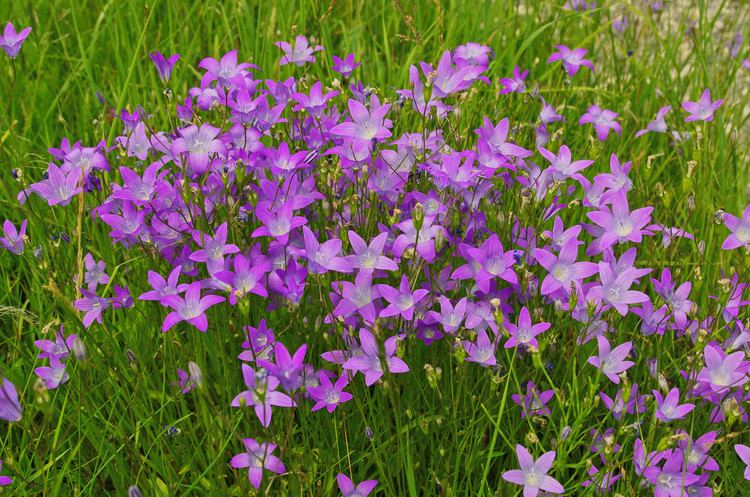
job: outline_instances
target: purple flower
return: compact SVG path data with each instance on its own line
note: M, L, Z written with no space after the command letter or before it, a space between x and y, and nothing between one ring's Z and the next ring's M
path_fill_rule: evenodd
M485 293L489 292L491 282L496 278L500 278L512 284L518 284L517 276L513 268L515 262L514 251L505 252L496 234L493 234L477 248L469 247L466 250L468 256L467 263L456 269L452 274L452 278L461 280L473 277L479 289Z
M313 412L325 407L329 413L333 412L339 404L345 403L353 398L352 394L344 391L349 382L349 374L343 374L333 384L326 374L319 374L320 385L313 387L309 387L307 391L316 403L312 409Z
M300 216L294 216L293 209L293 205L291 201L286 201L273 211L272 206L269 202L260 202L256 208L255 213L256 217L263 223L263 226L256 228L251 235L252 238L266 236L274 238L282 244L286 244L290 232L295 229L307 223L307 219Z
M673 450L666 456L666 460L661 468L654 462L644 470L643 475L654 487L654 497L682 497L689 495L686 489L696 483L701 478L683 467L684 457L681 451L677 450Z
M171 55L169 58L165 59L164 55L157 51L150 53L150 56L158 72L160 80L165 84L169 82L173 68L176 63L180 58L180 55L176 53Z
M604 230L598 239L598 250L603 250L617 243L624 243L628 241L635 243L640 243L643 235L650 233L643 229L649 224L651 219L650 215L653 210L651 206L641 208L630 211L626 195L622 189L610 195L611 208L601 205L600 210L587 213L587 217Z
M724 241L721 249L730 250L750 245L750 204L748 204L744 210L740 220L736 216L726 213L723 216L724 225L732 232Z
M242 364L242 372L245 385L248 389L237 395L231 402L232 407L254 406L255 413L264 428L268 427L272 418L272 406L287 407L293 407L297 405L289 396L276 390L280 382L275 376L269 376L265 370L258 372L246 364Z
M95 291L96 287L101 284L106 284L110 281L109 277L106 273L106 263L102 260L95 262L91 253L87 253L84 259L85 268L84 281L90 291Z
M255 265L251 267L246 257L241 254L237 254L233 260L233 266L234 272L228 271L220 271L215 274L215 277L224 283L230 286L230 292L229 301L231 305L236 305L237 301L242 298L251 293L267 298L268 294L265 284L265 276L268 272L270 267L267 261L257 261Z
M323 95L322 90L322 83L318 81L310 88L310 92L309 96L300 92L294 93L290 96L299 104L292 109L296 112L305 110L311 115L315 117L321 117L326 109L328 101L338 95L339 91L331 91Z
M222 87L227 87L232 79L238 76L242 76L246 75L246 68L257 67L248 63L237 63L237 50L228 51L219 61L213 58L205 58L201 60L198 67L206 69L207 72L203 80L209 83L214 80L218 80L218 85Z
M538 344L536 337L545 331L550 328L551 324L546 322L534 324L532 322L530 314L526 306L523 306L519 314L517 324L509 323L504 324L510 336L504 345L506 349L517 347L522 348L529 348L538 349Z
M181 274L182 266L178 264L170 273L167 280L157 273L153 271L148 271L147 279L150 285L153 289L144 293L139 296L139 300L150 301L159 301L164 297L172 295L176 295L183 292L187 289L188 285L179 283L179 278Z
M65 383L69 380L69 376L67 372L65 363L61 362L60 358L53 355L50 359L50 366L39 367L34 370L35 374L41 378L45 383L47 389L55 389L60 385Z
M392 135L388 128L392 127L392 122L384 117L390 109L390 104L385 104L381 106L374 94L371 99L370 110L358 101L354 99L348 100L348 107L351 121L346 121L333 127L330 132L335 135L346 137L361 141L370 142L377 139L381 140L389 137Z
M340 256L341 252L342 242L340 239L334 238L320 244L312 231L307 226L303 226L303 233L305 248L305 255L309 261L309 268L312 273L317 274L324 274L330 270L342 273L349 273L353 271L352 265L349 259Z
M271 374L278 379L284 389L289 392L296 390L302 386L304 378L302 376L304 365L304 359L307 349L307 345L303 344L292 357L282 342L276 342L274 350L275 361L263 360L259 360L257 364L264 368Z
M621 125L617 122L615 120L618 115L616 112L606 109L602 109L597 105L590 105L579 121L579 125L586 124L593 124L598 138L602 142L606 140L610 130L616 131L619 136L621 133Z
M210 163L211 155L215 156L226 152L226 147L218 137L222 130L209 124L203 124L199 127L194 124L186 128L179 129L179 136L172 142L171 151L172 155L176 157L182 154L187 154L187 163L191 168L191 175L200 175L206 172Z
M724 393L729 389L743 385L748 381L748 373L750 366L744 362L745 353L742 351L738 351L731 354L727 354L718 347L709 344L704 350L704 357L706 365L699 373L697 380L707 383L713 392L718 393Z
M355 57L353 53L349 53L343 60L335 55L332 58L334 62L333 66L331 68L335 71L341 74L344 78L348 78L356 68L360 66L360 63L355 61Z
M657 404L656 418L665 422L682 419L695 408L695 405L690 403L683 404L679 404L680 398L680 393L679 388L675 387L668 392L666 396L662 396L660 392L656 390L652 390Z
M711 100L710 89L705 89L698 102L686 101L682 103L682 108L690 114L685 120L685 122L700 121L713 121L715 111L723 104L724 100L720 99L713 101Z
M98 296L94 292L81 288L80 291L82 295L82 298L75 300L73 306L78 310L85 313L82 322L85 328L87 328L92 324L94 320L101 324L103 311L109 307L109 300Z
M526 386L526 392L524 395L514 394L511 397L514 402L522 408L522 418L529 416L548 416L552 413L546 405L554 396L554 390L551 389L543 392L539 391L533 381L529 381Z
M631 190L633 186L632 181L629 177L628 174L632 165L630 161L621 164L617 156L613 153L610 157L610 173L605 173L597 175L594 180L594 182L608 189L616 191L620 190L627 192Z
M747 466L744 471L744 477L746 480L750 480L750 447L742 444L738 444L734 446L734 448L737 454L744 464Z
M687 323L687 314L692 310L694 303L688 299L692 287L692 283L688 281L680 285L675 290L675 285L671 277L671 271L666 267L662 272L660 280L651 279L653 285L656 292L665 302L674 317L675 323L679 329L684 329Z
M24 203L27 195L27 190L38 195L46 200L50 206L57 205L67 205L74 196L82 192L82 185L83 176L81 172L75 169L72 169L66 173L54 163L49 163L47 172L48 178L44 180L29 186L28 189L19 193L18 197L19 203Z
M36 357L43 359L55 357L62 360L66 359L73 348L77 335L73 333L66 338L64 334L62 325L61 325L55 336L55 341L44 339L35 341L35 346L40 350L40 354Z
M587 298L595 302L603 302L613 306L621 315L625 316L628 311L628 305L641 303L649 300L649 297L644 293L639 291L629 290L634 281L639 277L639 270L632 268L628 268L616 274L614 270L608 263L599 262L599 272L601 285L597 285L591 288L587 294Z
M468 354L467 361L477 363L485 367L490 367L496 364L495 352L497 343L490 340L486 330L480 330L477 335L476 342L467 341L463 341L463 345L466 352Z
M378 285L378 293L390 304L380 312L379 317L402 316L405 320L410 321L413 319L415 305L428 295L429 291L425 289L418 289L412 292L410 286L407 276L403 274L398 289L382 284Z
M13 479L12 478L8 476L0 475L0 487L3 486L8 486L12 484L13 483ZM2 471L2 460L0 460L0 471Z
M561 60L563 66L569 77L573 77L577 73L581 66L587 67L593 71L594 69L593 63L589 60L584 58L587 53L587 49L581 48L571 49L564 45L555 45L558 51L553 53L548 60L549 63Z
M524 487L523 493L525 497L536 497L540 491L556 494L560 494L564 493L564 488L557 480L547 474L551 468L556 455L555 451L551 451L544 454L535 461L527 449L519 444L516 447L516 454L520 465L520 469L507 471L502 474L502 478L507 481Z
M645 336L649 336L654 334L663 335L667 329L668 319L668 309L665 304L655 311L651 301L644 301L639 308L633 308L631 312L641 318L641 333Z
M590 262L577 262L579 241L575 236L566 240L560 248L560 254L556 255L544 249L534 249L534 257L548 272L543 281L540 290L542 295L549 295L561 288L565 290L566 294L570 292L572 284L580 282L581 280L598 272L597 264Z
M0 46L6 53L9 58L14 59L16 58L24 42L32 29L30 26L23 29L18 33L16 32L15 28L11 22L9 22L5 27L3 35L0 39Z
M356 276L354 283L347 281L334 282L334 286L342 297L336 306L333 312L335 316L347 317L358 312L367 322L374 323L376 316L375 300L380 298L378 287L372 285L372 274L365 271L359 271Z
M608 493L611 487L623 476L620 474L615 475L613 471L602 473L592 464L587 472L590 478L581 484L582 487L594 486L598 493Z
M650 132L661 133L667 133L667 125L665 119L666 114L670 112L672 108L669 104L659 109L656 115L655 119L648 123L647 128L637 131L635 135L637 137L643 136L645 134Z
M677 434L680 435L678 442L680 449L686 456L688 471L694 471L701 469L708 471L717 471L720 469L716 460L708 455L709 452L717 438L717 431L711 431L706 433L695 440L692 440L689 434L678 430Z
M366 480L361 482L355 486L351 479L343 473L339 473L336 477L339 488L343 495L343 497L367 497L378 484L378 480Z
M190 260L197 262L201 262L206 263L209 274L213 274L224 269L224 256L228 254L234 254L240 251L236 245L226 243L227 237L227 224L225 221L217 228L213 237L196 231L193 232L193 239L202 249L193 252L190 256Z
M421 226L418 230L413 219L409 219L396 224L395 226L402 232L395 240L393 244L393 254L397 257L401 257L408 248L415 246L417 253L428 263L433 261L436 255L434 239L439 233L444 234L445 230L441 225L433 225L434 219L425 217Z
M4 236L0 238L0 245L7 250L16 255L21 255L24 251L24 239L26 235L27 220L23 220L18 231L12 221L6 220L3 224L3 232Z
M522 73L517 65L514 69L512 78L501 78L499 82L503 86L499 92L500 94L519 93L524 93L526 90L525 80L529 71L525 69Z
M306 62L314 63L316 59L312 53L323 50L322 45L309 46L306 36L299 35L295 39L295 43L293 47L287 42L279 42L273 43L278 47L283 50L284 54L279 61L279 65L294 64L301 68Z
M212 306L225 301L225 298L217 295L207 295L201 298L201 282L193 282L187 286L184 299L177 295L170 295L162 297L160 300L163 305L171 307L174 311L169 313L165 319L162 328L162 332L165 332L181 321L186 321L197 328L202 332L207 332L208 322L205 311Z
M22 416L22 409L16 388L8 379L3 378L0 382L0 419L11 422L16 422L20 420Z
M178 368L177 373L179 386L182 387L181 393L185 395L197 387L202 387L203 383L203 378L201 368L194 362L189 360L188 367L188 372Z
M365 383L369 387L384 375L383 365L375 338L367 329L363 328L360 331L360 345L362 353L346 360L343 365L343 369L361 372L365 375ZM384 357L387 370L391 373L405 373L409 371L408 365L401 359L395 355L398 336L392 336L385 340L384 347Z
M248 478L251 483L256 489L260 488L264 469L276 473L281 474L285 472L286 468L279 458L271 454L275 451L277 445L273 443L264 442L260 444L251 438L246 438L242 440L245 447L245 452L236 455L231 458L230 465L234 468L248 468Z
M159 174L162 164L161 162L154 162L145 169L142 177L131 169L121 166L119 170L124 182L123 186L112 193L112 198L130 201L137 205L141 206L150 202L158 190L158 186L162 182L162 178L168 173L166 171Z
M616 394L614 400L603 392L600 392L599 395L604 405L612 414L616 420L620 420L624 413L641 413L645 412L645 396L638 396L638 384L633 384L629 392L619 389Z
M626 342L618 346L611 350L609 341L603 336L597 336L599 356L590 356L586 361L600 370L611 381L616 384L620 384L620 379L619 374L625 372L635 364L634 362L625 360L632 348L632 342Z
M434 317L437 322L441 324L445 333L453 333L459 329L466 315L468 302L466 298L463 298L454 306L450 300L446 296L442 295L439 297L441 312L431 311L431 316Z
M566 145L562 145L558 151L557 155L543 147L537 147L540 153L551 165L551 172L553 180L561 181L569 178L573 178L579 180L582 176L578 173L595 162L592 160L582 160L572 161L571 151Z

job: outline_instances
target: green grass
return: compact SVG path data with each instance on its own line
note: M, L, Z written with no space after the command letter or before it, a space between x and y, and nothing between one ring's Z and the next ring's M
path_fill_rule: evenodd
M263 78L302 77L302 70L277 67L280 52L272 43L306 33L327 48L306 71L307 80L331 81L330 56L354 52L362 63L358 78L393 100L394 89L407 88L409 66L421 60L436 62L442 52L469 40L489 44L495 52L490 77L509 76L515 64L530 69L539 93L570 120L556 139L570 145L575 158L597 159L596 171L607 169L610 153L634 162L631 206L653 205L658 222L687 229L706 245L681 240L664 250L656 237L639 248L639 267L671 267L679 281L691 279L701 318L716 314L722 271L748 279L750 257L741 251L725 252L719 248L728 231L714 221L717 209L739 214L748 202L748 73L726 54L724 42L748 23L750 11L744 3L697 1L656 18L638 2L600 2L602 8L583 14L561 9L560 2L477 1L213 1L31 0L0 3L0 20L34 28L14 65L0 56L0 219L29 219L29 247L42 246L43 256L0 254L0 369L22 392L25 416L18 424L0 424L0 457L17 482L4 493L27 496L123 496L134 483L148 496L253 496L245 472L230 469L228 460L241 450L241 437L277 441L289 474L274 479L268 495L334 496L337 472L381 480L376 496L520 495L517 489L499 479L502 471L516 467L514 444L523 442L537 457L544 450L558 450L553 472L572 496L594 495L580 486L589 462L601 463L589 449L590 430L617 427L615 439L625 449L612 459L627 470L616 488L621 495L640 495L630 460L635 437L666 447L673 443L670 430L646 418L641 431L615 422L597 400L605 382L586 361L596 345L573 346L577 323L545 306L542 318L552 322L557 343L548 343L535 362L520 359L511 351L498 351L503 374L468 365L446 342L423 348L410 343L407 358L412 373L390 377L379 388L367 389L359 378L351 384L356 399L334 413L278 409L269 430L262 429L250 409L231 409L228 402L244 388L238 360L243 326L265 318L290 349L309 343L308 361L337 343L322 323L317 283L311 280L302 306L268 314L260 298L237 308L209 311L211 327L206 335L182 325L163 335L160 331L165 312L157 305L139 301L134 312L107 312L104 323L85 330L70 304L76 296L74 279L82 250L105 260L116 284L129 284L134 296L144 292L147 269L166 271L164 262L112 245L106 231L85 214L78 234L77 201L65 208L50 208L34 198L22 209L14 198L24 185L39 179L49 160L46 150L65 137L91 145L121 132L110 110L143 104L159 126L168 125L162 89L147 53L155 50L183 55L172 77L173 104L199 83L198 61L237 48L241 59L261 66ZM471 91L455 118L454 148L471 145L483 115L520 124L517 143L533 149L533 127L539 105L528 96L497 97L496 86ZM35 390L33 369L41 365L32 343L61 324L84 339L89 360L70 362L70 382L52 392ZM631 320L613 320L620 342L631 338L642 357L658 357L665 377L675 384L688 359L700 359L700 349L683 340L639 336ZM750 439L747 424L721 425L723 441L713 452L722 469L710 482L726 496L750 495L731 441ZM520 409L509 399L528 380L558 391L551 418L520 420ZM558 65L545 64L556 43L589 48L597 68L566 85ZM621 140L594 141L590 126L577 127L577 119L592 102L620 113L624 131ZM726 100L713 123L689 125L676 121L681 100L696 100L705 87ZM665 104L672 104L669 125L693 132L693 138L674 148L666 135L632 136ZM185 397L173 385L176 369L192 359L202 367L207 387ZM522 203L519 196L500 208L540 220L542 206ZM627 12L632 24L625 36L612 35L610 11ZM420 126L413 113L395 121L394 136ZM709 429L704 416L693 416L681 425L699 435ZM566 224L584 220L582 208L566 209ZM643 360L629 373L650 385ZM692 36L683 36L688 15L699 21ZM511 227L494 219L492 228L507 235ZM423 364L442 369L430 382ZM71 243L50 241L62 231L70 236ZM564 426L572 427L569 438L559 440ZM10 177L12 167L22 172L20 182Z

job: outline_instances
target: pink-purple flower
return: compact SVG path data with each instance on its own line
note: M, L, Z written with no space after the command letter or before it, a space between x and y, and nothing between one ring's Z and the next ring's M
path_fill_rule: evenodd
M562 485L555 479L548 475L554 461L556 453L553 451L547 452L535 460L526 448L517 443L516 448L516 453L521 469L506 471L502 474L502 478L508 482L523 486L523 493L524 497L536 497L540 491L555 494L561 494L565 491Z

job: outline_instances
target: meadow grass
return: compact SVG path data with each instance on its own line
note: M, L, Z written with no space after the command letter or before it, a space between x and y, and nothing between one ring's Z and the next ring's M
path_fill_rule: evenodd
M211 309L208 334L183 325L161 334L164 310L153 303L137 302L132 312L106 314L104 322L85 329L72 303L78 296L74 280L86 251L107 262L112 282L129 285L134 297L146 290L146 270L169 271L152 253L124 249L77 203L52 209L36 198L20 207L15 194L42 175L50 159L47 151L66 137L92 146L103 140L111 146L122 127L111 111L143 105L157 129L167 129L175 106L200 79L197 62L238 48L240 60L258 64L262 78L332 81L331 56L353 52L362 63L356 77L394 102L396 89L409 88L409 66L423 60L436 63L442 53L470 40L491 46L495 56L487 71L494 84L470 90L453 121L454 148L470 147L483 116L519 123L515 143L533 149L538 104L530 94L498 96L496 78L510 75L515 65L529 69L537 92L569 120L554 139L569 145L577 158L596 159L595 172L607 171L609 154L633 161L631 206L652 205L658 222L694 233L696 240L677 240L664 249L656 236L639 246L639 267L670 268L678 281L693 281L692 297L702 319L721 312L713 294L726 299L719 281L736 272L746 281L750 259L745 250L721 251L728 230L715 219L719 209L739 215L748 203L748 73L728 54L724 43L748 24L750 9L742 2L683 2L657 16L642 2L604 2L586 13L563 9L560 2L385 0L369 1L95 1L50 0L0 2L0 20L34 28L18 59L0 61L0 219L29 220L27 249L22 256L0 253L0 369L19 388L25 412L20 423L0 424L0 458L16 482L0 492L10 495L80 496L123 495L136 483L146 496L254 495L245 473L227 465L247 436L277 441L288 474L265 478L258 495L337 496L336 473L380 480L375 496L521 495L499 475L517 466L515 444L558 451L553 472L571 495L594 495L594 489L579 487L591 462L601 464L590 448L593 432L614 428L614 442L628 449L609 455L612 467L630 468L635 437L662 449L674 445L673 431L653 421L651 403L640 427L614 421L597 397L607 380L585 361L596 347L574 345L577 321L547 305L536 319L551 322L555 338L530 361L500 347L497 368L469 367L451 341L408 347L409 374L387 376L377 389L352 380L353 400L330 414L305 408L275 410L272 426L263 430L250 409L232 409L228 403L244 388L238 360L243 326L265 318L291 351L306 342L310 362L337 345L321 318L326 311L318 296L329 292L330 281L311 280L301 305L268 313L260 297L233 308ZM83 339L89 358L69 364L70 381L56 390L36 389L33 369L42 365L32 341L55 332L60 323ZM669 381L678 382L680 370L701 359L699 346L671 335L641 337L635 320L610 317L619 342L632 339L639 358L656 357ZM684 124L674 113L667 119L673 129L692 132L692 138L676 148L665 134L634 138L662 105L697 99L705 87L726 100L712 123ZM731 443L750 439L746 422L722 426L724 441L712 453L722 469L711 479L715 495L750 495ZM531 378L556 391L551 417L522 417L511 397ZM272 44L299 34L311 37L325 47L316 64L300 68L279 67L280 50ZM588 48L597 70L568 82L558 65L545 63L557 43ZM577 126L578 117L593 103L621 113L622 138L598 142L589 126ZM181 53L171 81L172 100L165 97L148 52ZM176 369L194 360L203 370L205 387L185 396L174 386ZM540 227L544 206L511 197L498 211L521 213ZM631 469L613 488L621 495L645 495ZM394 118L393 137L419 127L418 114ZM697 436L713 426L696 413L679 425ZM628 14L631 25L623 35L611 30L613 12ZM586 221L583 209L575 206L566 210L566 224ZM487 224L509 238L512 224L494 217ZM637 360L631 378L648 378L646 360Z

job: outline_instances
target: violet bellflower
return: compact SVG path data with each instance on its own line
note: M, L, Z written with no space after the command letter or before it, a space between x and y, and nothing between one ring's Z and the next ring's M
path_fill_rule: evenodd
M607 109L603 109L597 105L590 105L579 121L579 125L586 124L593 124L598 138L602 142L606 140L610 130L615 131L619 136L621 133L621 125L615 120L618 116L617 112Z
M536 337L545 331L550 328L551 324L546 322L532 324L531 316L526 306L523 306L519 312L517 324L508 322L503 324L511 337L503 344L506 349L517 347L522 348L529 348L538 349L538 344Z
M351 479L343 473L338 473L336 478L339 489L344 497L368 497L370 494L378 484L378 480L366 480L355 485Z
M69 375L66 370L66 364L61 361L59 357L53 356L50 359L50 365L36 368L34 372L37 376L43 380L47 389L55 389L60 385L66 383L69 379Z
M264 371L256 371L248 365L243 363L242 368L243 379L247 389L239 394L232 400L231 405L233 407L253 406L256 415L264 429L269 426L272 419L272 409L274 406L283 407L295 407L296 404L292 398L282 392L276 390L280 382L276 377L270 376Z
M20 420L22 416L22 409L16 388L13 383L6 378L2 378L0 382L0 419L11 422L16 422Z
M47 179L41 181L33 184L18 194L18 199L21 204L24 204L28 192L34 193L46 200L50 206L59 205L63 206L69 204L72 198L82 192L83 175L80 171L73 169L67 172L60 168L55 163L49 163L47 173Z
M156 51L149 54L157 70L159 77L163 84L168 84L174 66L180 58L180 55L176 53L166 58L161 52Z
M0 38L0 46L9 58L14 59L17 57L21 48L32 29L31 27L23 28L20 32L16 32L14 25L10 22L4 28L3 34Z
M731 232L724 241L722 245L722 249L727 250L750 246L750 204L748 204L744 210L741 219L725 212L722 219L725 225Z
M206 264L209 274L213 274L224 269L224 256L228 254L234 254L240 251L237 245L226 243L227 239L227 223L223 222L216 230L214 236L201 233L197 231L193 231L193 239L201 248L190 255L191 260L197 262L202 262Z
M304 365L304 359L307 349L307 345L303 344L292 356L282 342L276 342L274 349L275 360L273 362L269 360L259 360L258 365L262 366L270 374L278 379L283 389L289 392L296 390L301 387L304 381L303 375Z
M246 451L232 457L230 461L230 466L234 468L248 468L248 478L253 487L259 489L262 481L264 469L279 474L283 474L286 470L285 466L278 457L272 455L278 445L267 442L259 443L251 438L246 438L242 440Z
M333 70L341 74L344 78L348 78L356 68L360 66L360 63L355 61L355 57L353 53L349 53L344 59L342 59L336 56L332 56L334 63L331 68Z
M491 340L485 330L480 330L477 335L475 343L467 340L463 342L463 346L468 356L465 361L477 363L485 367L490 367L496 365L496 357L495 355L497 342Z
M41 359L56 357L59 359L63 360L67 358L75 343L77 336L76 334L72 334L66 337L63 330L63 326L61 325L55 336L55 341L44 339L34 341L36 347L40 350L40 352L37 357Z
M362 354L350 358L345 361L343 365L344 369L363 373L365 377L365 385L370 386L380 379L384 373L383 363L380 357L380 352L374 335L366 329L362 328L359 335ZM391 336L385 340L384 347L384 352L385 366L390 373L405 373L409 371L408 365L401 359L395 355L396 351L398 336Z
M632 343L628 341L612 349L608 340L603 336L597 336L598 348L599 353L598 356L590 356L587 360L587 362L597 368L611 381L616 384L620 384L620 379L619 375L635 365L634 362L625 360L632 349Z
M570 293L573 282L577 284L582 280L593 275L598 272L598 265L592 262L581 261L577 262L579 242L576 237L571 237L563 243L558 256L544 249L534 249L534 257L548 272L543 281L540 290L542 295L550 295L560 289L564 290L566 294Z
M750 480L750 447L742 444L738 444L734 446L734 448L737 454L740 459L746 466L744 473L744 477L746 480Z
M315 63L315 57L313 54L324 49L321 45L310 46L306 37L299 34L295 39L294 46L287 42L282 41L273 43L284 52L279 62L280 66L291 64L301 67L308 63Z
M166 280L160 275L153 271L149 271L147 275L147 279L152 290L145 292L139 296L139 300L150 301L159 301L164 297L172 295L177 295L183 292L187 289L188 285L179 283L179 279L182 269L182 265L177 265L170 273Z
M705 89L700 98L697 102L687 101L683 102L682 105L683 109L691 115L685 118L685 122L700 121L713 121L715 111L723 104L724 99L720 99L713 101L711 100L710 89Z
M666 133L668 129L665 119L666 114L670 112L672 108L669 104L666 106L662 107L658 110L654 120L650 121L645 129L642 129L636 132L635 136L638 137L642 136L649 132L662 133Z
M522 419L528 416L549 416L551 412L547 405L554 396L554 390L539 391L533 381L529 381L526 386L526 393L522 395L520 394L513 394L511 397L514 403L518 405L522 408L522 412L521 417Z
M392 127L392 122L384 117L390 109L390 104L381 105L375 95L372 95L369 109L355 99L348 100L348 107L351 120L343 122L333 127L330 132L335 135L360 141L370 143L374 140L381 140L390 137L391 133L388 128Z
M628 305L641 303L649 300L649 298L645 293L629 289L633 283L639 276L639 270L631 267L616 273L608 263L599 262L599 273L601 284L592 287L587 294L588 299L595 302L602 302L612 306L616 309L618 313L624 316L628 313Z
M388 236L388 232L382 232L372 239L369 244L364 240L355 232L350 230L348 234L350 244L355 254L345 257L352 268L358 269L362 272L372 272L376 270L394 271L398 270L398 265L391 259L383 255L385 246Z
M674 420L682 419L694 409L695 405L691 403L680 404L680 389L676 387L670 390L664 397L660 392L656 390L651 391L654 395L657 405L656 418L664 422L670 422Z
M412 291L407 276L403 273L398 289L384 284L378 285L378 291L381 297L385 299L389 304L380 312L379 317L383 317L400 316L409 321L413 320L415 306L429 294L429 291L425 289L419 289Z
M306 226L302 226L305 249L305 256L309 261L308 267L311 273L318 274L323 274L329 271L334 271L342 273L349 273L353 271L353 267L348 259L341 256L342 241L336 237L322 243L319 243L314 233Z
M557 480L547 474L551 468L556 455L555 451L551 451L544 454L535 461L527 449L519 444L516 447L516 454L520 465L520 469L507 471L502 474L502 478L507 481L524 487L523 492L524 497L536 497L540 491L555 494L560 494L564 493L564 488Z
M749 380L748 375L750 371L750 365L744 361L745 354L742 350L729 354L727 354L718 347L710 344L704 350L704 357L706 365L698 374L697 381L704 382L709 385L712 391L716 393L725 393L730 389L738 387L745 384Z
M519 93L524 93L526 90L525 80L529 71L525 69L522 73L517 65L513 71L513 78L501 78L499 82L503 86L499 92L500 94Z
M548 63L554 62L559 60L562 61L562 65L569 77L575 76L581 67L586 67L593 71L594 69L593 63L589 60L585 58L587 50L583 48L576 48L571 50L570 48L564 45L555 45L558 51L553 53L548 59Z
M342 374L333 384L327 374L319 374L319 385L314 387L309 387L307 391L316 403L311 409L313 412L318 410L324 408L330 413L334 411L338 405L346 402L352 399L353 395L343 390L349 384L349 374Z
M13 483L13 479L11 477L3 475L0 475L0 487L4 486L8 486L12 484ZM0 471L2 471L2 460L0 460Z
M640 243L644 234L651 234L645 228L650 223L653 207L649 206L630 211L626 194L623 190L619 190L607 198L611 204L611 209L606 206L601 206L599 211L588 212L587 217L604 230L598 240L598 250L603 250L617 243L624 243L628 241L635 243Z
M168 314L163 323L162 328L162 332L166 332L176 324L182 321L186 321L202 332L206 332L208 327L208 321L205 314L206 310L215 305L225 301L225 298L217 295L206 295L201 298L201 283L196 281L187 286L184 298L177 295L171 295L165 296L160 299L162 305L171 307L174 310Z
M10 220L5 220L3 224L3 235L0 239L0 246L15 255L22 255L24 251L24 241L26 234L27 220L23 220L20 226L20 229L16 229L15 225Z
M571 151L567 145L562 145L556 155L542 146L538 147L540 154L551 164L550 173L555 181L561 181L570 178L580 181L582 176L578 173L595 162L592 160L582 160L572 161Z

